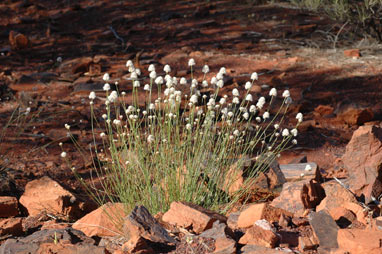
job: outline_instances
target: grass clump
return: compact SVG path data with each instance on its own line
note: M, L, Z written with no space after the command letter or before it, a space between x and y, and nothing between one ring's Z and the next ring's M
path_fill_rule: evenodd
M382 43L382 0L364 0L360 1L354 0L289 0L295 5L315 12L327 14L331 19L339 21L353 26L355 32L359 32L372 37Z
M154 65L148 67L149 78L141 78L141 71L130 61L126 62L130 73L131 88L129 92L119 91L117 83L115 92L110 90L110 75L104 74L106 96L102 98L91 92L89 96L93 122L92 123L95 147L93 151L95 165L93 175L98 177L99 182L85 185L92 196L100 205L109 202L123 202L129 211L137 204L146 206L152 213L167 210L173 201L185 201L223 212L239 201L248 199L248 193L254 190L253 185L257 175L267 169L272 161L284 150L296 143L297 127L302 120L302 113L298 114L295 128L290 130L281 128L291 100L289 91L284 91L277 110L271 111L272 106L277 99L277 89L271 89L268 96L258 98L256 103L250 89L257 79L257 73L253 73L244 87L234 89L227 94L223 94L225 68L221 68L219 72L208 81L209 66L205 65L199 79L195 74L195 62L192 58L188 63L190 70L190 79L183 77L179 79L171 75L171 66L164 66L164 77L157 75ZM105 110L98 115L98 109L94 107L96 100L104 100ZM239 187L234 185L243 173L247 176ZM250 166L240 171L251 157Z

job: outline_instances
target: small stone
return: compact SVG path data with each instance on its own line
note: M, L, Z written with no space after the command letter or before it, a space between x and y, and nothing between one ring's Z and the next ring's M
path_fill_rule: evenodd
M314 250L315 249L318 247L311 238L303 236L300 236L298 239L298 247L300 251Z
M5 219L0 219L0 236L9 235L15 236L19 236L23 234L22 219L23 218L7 218Z
M9 196L0 196L0 217L4 218L11 217L19 215L18 204L17 198Z
M363 229L340 229L338 232L338 244L340 248L352 254L377 254L382 253L382 231L369 229L361 230Z
M279 242L280 241L280 237L275 233L273 228L270 223L265 220L257 220L253 226L246 230L245 235L240 238L239 243L242 244L249 244L258 245L270 248L274 248Z
M12 49L17 50L19 50L27 48L29 44L29 42L28 38L24 35L23 34L14 32L15 31L10 31L9 36L9 41L12 48Z
M358 59L356 58L360 58L361 54L360 55L360 50L358 49L346 49L348 50L344 50L344 55L348 57L354 58Z
M236 252L236 242L232 239L225 237L221 237L223 238L217 238L215 242L215 251L212 253L217 254L235 254Z
M213 212L196 205L184 202L174 202L170 204L170 209L163 215L162 219L163 221L172 225L185 228L191 230L197 234L199 234L208 229L212 227L214 221L218 220L222 222L226 222L226 217Z
M327 212L325 210L316 213L314 212L310 213L309 221L313 230L313 233L319 244L321 248L325 249L338 248L337 238L338 228L337 224Z
M244 254L280 254L293 253L292 251L288 251L278 250L257 245L247 244L249 245L245 245L241 250L241 253Z

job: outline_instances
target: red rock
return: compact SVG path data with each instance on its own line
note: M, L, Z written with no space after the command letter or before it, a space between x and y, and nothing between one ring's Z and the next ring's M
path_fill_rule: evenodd
M37 180L33 180L26 185L24 194L20 198L19 202L27 209L30 216L34 216L44 212L60 217L61 216L76 217L80 212L79 206L78 202L76 198L73 194L66 190L55 181L46 176Z
M277 235L269 222L265 220L259 220L255 222L255 223L251 228L247 229L244 235L240 238L239 243L242 244L249 244L258 245L270 248L274 248L279 242L281 238Z
M332 217L336 222L339 227L340 225L340 228L345 228L347 227L355 221L357 220L356 215L351 211L345 208L341 207L338 207L331 209L329 212Z
M356 198L347 190L338 183L335 181L330 181L322 184L326 194L326 196L317 207L316 210L317 212L326 209L331 213L331 210L340 207L345 202L356 202Z
M344 250L352 254L378 254L382 253L382 231L376 230L349 229L340 229L338 232L338 239L337 237L339 247Z
M253 204L249 206L245 210L241 212L238 218L237 225L238 228L247 228L252 226L255 222L259 220L264 219L270 222L278 222L282 214L293 218L293 214L282 209L273 207L267 203L260 203L258 204Z
M359 58L361 56L360 51L359 49L346 49L348 50L344 50L344 55L348 57L357 58Z
M122 249L123 253L130 253L149 254L153 254L156 252L152 249L151 249L147 242L147 240L142 237L138 235L132 237L126 242L122 245Z
M67 254L86 254L90 253L95 254L108 254L108 253L105 248L92 245L88 244L84 245L80 244L62 243L42 243L39 247L38 251L35 253L40 254L50 254L54 253Z
M215 241L215 251L212 253L217 254L235 254L236 252L236 242L232 239L225 237L221 238L217 238Z
M122 226L123 218L127 216L124 205L121 203L108 203L86 215L82 218L74 223L72 227L83 232L87 236L91 237L96 236L102 237L103 236L114 236L120 234L122 231Z
M69 227L72 225L69 223L65 223L59 222L55 220L52 220L44 222L41 228L41 230L48 229L64 229Z
M189 229L198 234L212 227L214 221L219 220L226 223L227 218L214 212L210 211L198 206L184 202L172 202L169 210L163 215L162 219L163 221L172 225Z
M304 181L294 182L289 182L285 183L279 197L278 197L272 201L271 205L275 207L283 209L289 212L294 214L294 216L301 216L304 214L305 208L301 198L303 187L305 183L306 185L309 181L305 180Z
M314 110L316 112L321 116L325 116L333 114L334 110L335 109L331 106L327 105L321 105L317 106Z
M322 200L326 197L325 191L322 187L320 183L319 183L315 180L310 180L308 183L304 184L301 193L301 199L305 209L315 209L317 205L319 205Z
M12 48L12 49L16 50L20 49L24 49L24 48L28 47L29 43L29 42L28 38L24 35L20 33L17 34L16 32L12 31L9 34L9 41Z
M254 245L248 244L250 245L245 245L241 250L241 254L283 254L292 253L294 252L288 251L278 250L265 247L256 245Z
M345 208L349 210L355 214L358 221L366 225L368 223L367 221L367 217L368 215L366 210L360 205L356 203L350 202L345 202L341 205Z
M23 234L22 219L23 218L9 218L5 219L0 219L0 236L9 235L18 236Z
M298 239L298 247L300 251L303 251L312 250L316 249L318 245L315 241L315 240L309 237L304 236L300 236Z
M378 177L382 174L382 155L381 151L382 145L382 128L375 126L361 126L354 132L350 141L346 147L346 151L342 159L345 168L348 172L349 176L348 183L351 190L358 196L364 195L366 203L369 203L372 199L372 197L377 198L382 194L382 185L381 181Z
M18 204L17 198L9 196L0 196L0 217L11 217L19 215Z
M374 119L374 114L370 108L362 109L354 108L350 108L345 111L337 115L337 119L338 119L350 125L361 125Z

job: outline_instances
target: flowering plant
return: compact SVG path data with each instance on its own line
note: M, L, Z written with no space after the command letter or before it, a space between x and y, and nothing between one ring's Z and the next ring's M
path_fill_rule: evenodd
M163 69L164 76L157 75L155 66L151 64L148 68L148 78L141 78L141 71L129 60L126 64L130 74L128 79L131 83L131 92L119 91L117 82L115 91L110 91L111 78L109 74L104 75L106 97L97 97L95 91L89 94L93 123L94 142L102 143L101 149L95 144L95 171L101 182L97 185L86 185L90 193L101 204L107 201L122 202L131 210L137 203L144 205L153 212L165 211L173 201L187 201L212 209L226 210L245 197L252 188L253 179L261 172L267 169L272 161L285 149L296 143L297 127L302 120L302 114L298 113L296 126L291 130L281 128L286 113L291 100L289 91L283 91L280 109L272 113L270 107L277 97L277 90L273 87L267 96L260 97L254 102L255 96L251 94L251 88L258 78L258 74L254 73L244 87L237 87L225 95L224 80L227 71L224 67L208 81L207 74L211 71L207 65L203 66L200 78L196 78L194 58L187 62L191 70L191 78L171 76L171 66L165 65ZM96 100L105 100L105 110L101 121L97 121L94 105ZM246 179L242 178L246 158L253 158L250 166L245 169ZM102 125L104 131L96 134L96 129ZM244 179L239 187L236 183L238 179ZM141 83L146 83L141 89Z

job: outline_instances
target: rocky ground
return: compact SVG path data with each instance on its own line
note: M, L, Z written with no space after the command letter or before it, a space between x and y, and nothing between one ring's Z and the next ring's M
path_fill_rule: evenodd
M382 107L379 102L382 94L382 53L381 46L350 32L347 27L340 33L341 25L320 16L300 11L285 4L253 5L248 1L49 1L3 1L0 5L0 126L4 127L19 104L23 112L30 107L29 115L6 129L0 143L0 253L142 253L382 253L382 220L379 199L382 192L382 131L381 127ZM227 89L244 86L253 71L259 72L259 80L250 92L259 96L268 93L270 88L289 89L294 100L287 116L291 123L297 112L304 112L304 121L299 129L298 145L278 158L280 166L271 168L266 177L271 182L272 172L284 172L287 181L281 181L282 191L264 201L251 204L241 210L222 215L189 204L178 202L162 214L150 215L143 206L126 215L122 229L115 228L106 215L87 200L80 185L61 156L60 141L75 167L85 176L91 167L90 160L82 157L70 141L64 125L69 123L81 146L85 147L92 141L88 97L90 91L102 91L104 71L110 73L112 80L120 82L120 90L128 88L123 78L128 73L125 64L129 58L144 71L152 63L159 66L169 63L177 76L183 76L189 58L194 58L198 66L208 64L215 74L222 66L227 67ZM313 166L313 173L306 172L303 162ZM105 208L117 212L121 207L117 204ZM125 237L115 236L119 229Z

